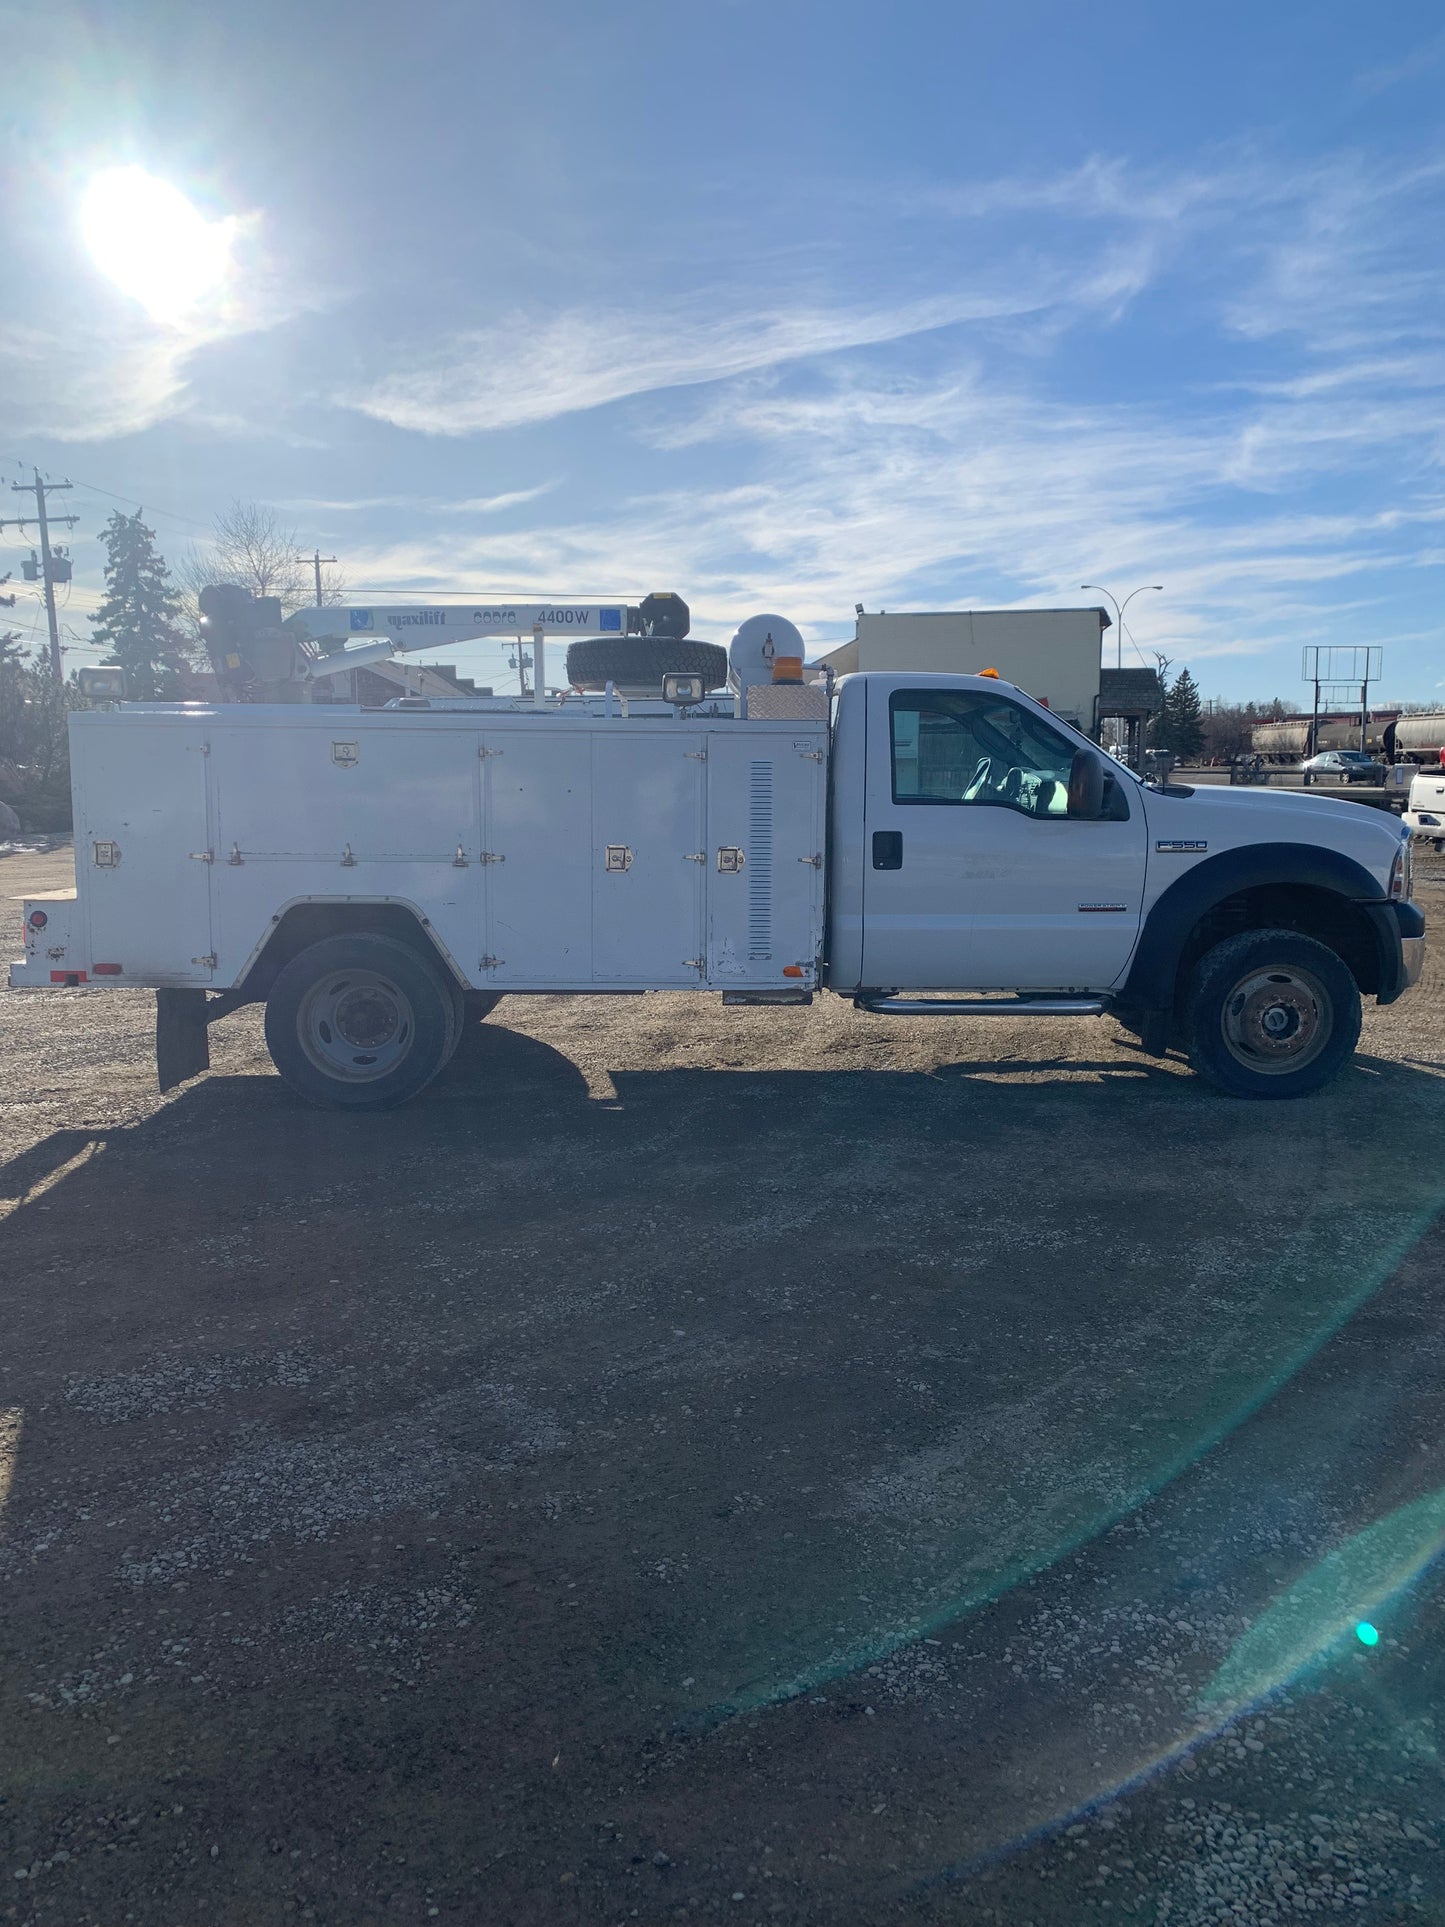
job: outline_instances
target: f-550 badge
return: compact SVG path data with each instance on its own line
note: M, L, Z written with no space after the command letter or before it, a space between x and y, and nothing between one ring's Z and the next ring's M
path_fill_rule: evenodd
M1187 854L1205 853L1208 849L1208 841L1172 840L1158 840L1155 845L1156 853Z

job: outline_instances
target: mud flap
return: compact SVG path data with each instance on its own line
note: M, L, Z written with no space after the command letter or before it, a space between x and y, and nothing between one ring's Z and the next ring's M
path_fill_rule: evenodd
M209 1054L206 1006L207 998L203 990L161 988L156 991L156 1058L159 1090L163 1093L209 1069Z

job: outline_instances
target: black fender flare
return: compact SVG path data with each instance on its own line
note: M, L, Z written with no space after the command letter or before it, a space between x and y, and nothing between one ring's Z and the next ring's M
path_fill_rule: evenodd
M1170 883L1148 913L1125 982L1115 996L1119 1005L1143 1011L1169 1011L1173 1006L1180 957L1197 922L1214 907L1243 890L1269 886L1301 886L1326 891L1349 902L1362 912L1374 938L1378 961L1379 1002L1391 1002L1404 986L1399 925L1377 880L1357 860L1326 847L1282 842L1251 844L1206 858ZM1168 860L1155 853L1151 862Z

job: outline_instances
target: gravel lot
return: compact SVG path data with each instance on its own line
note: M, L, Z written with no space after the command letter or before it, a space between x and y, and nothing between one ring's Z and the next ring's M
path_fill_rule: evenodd
M254 1010L212 1032L213 1073L163 1101L154 1094L148 995L119 992L0 993L0 1918L61 1923L738 1922L1273 1923L1338 1911L1368 1922L1445 1919L1441 1783L1442 1595L1432 1561L1445 1538L1445 1347L1437 1296L1445 1248L1445 962L1437 949L1421 991L1367 1019L1360 1057L1331 1091L1294 1106L1238 1105L1134 1050L1112 1024L873 1020L830 998L806 1012L724 1012L715 998L506 1000L417 1104L379 1119L303 1111L271 1072ZM65 849L0 856L0 891L64 887ZM1423 857L1417 894L1440 929L1445 861ZM18 952L18 904L2 904L0 957Z

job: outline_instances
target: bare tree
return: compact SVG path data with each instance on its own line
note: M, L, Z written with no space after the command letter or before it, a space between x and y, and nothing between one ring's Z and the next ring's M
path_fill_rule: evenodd
M235 499L227 510L216 516L211 544L189 549L172 571L182 596L184 612L192 632L199 636L199 591L210 583L233 583L258 596L277 596L286 614L314 601L314 575L308 558L301 554L298 533L268 504ZM348 593L345 577L333 566L323 566L322 601L332 605L343 601Z

